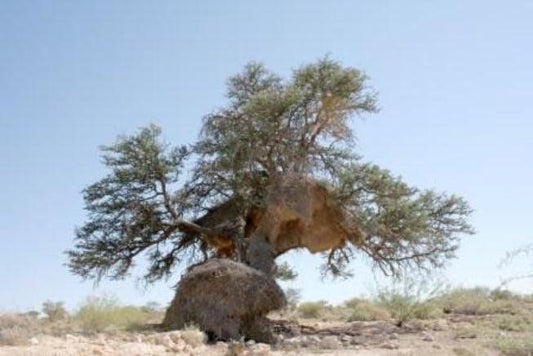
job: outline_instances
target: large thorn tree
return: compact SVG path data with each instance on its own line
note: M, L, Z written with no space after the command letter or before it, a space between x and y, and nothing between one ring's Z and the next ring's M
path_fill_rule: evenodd
M151 125L130 136L121 137L112 145L103 147L103 162L109 169L108 175L83 190L88 221L77 229L75 247L67 252L71 271L85 278L121 278L127 275L137 257L144 256L150 261L144 277L149 283L168 276L178 264L195 264L215 256L231 258L270 273L276 274L275 258L293 248L306 247L313 252L323 252L325 260L323 270L337 276L348 275L350 260L359 253L365 255L384 273L396 275L405 267L429 268L442 266L445 261L454 256L461 235L473 232L467 220L472 210L461 197L411 187L387 170L363 161L356 150L349 119L377 112L376 95L367 85L367 76L357 69L344 67L331 59L325 58L293 71L291 78L284 80L258 63L249 63L241 73L229 78L227 90L227 105L206 116L197 142L188 146L173 147L162 141L160 128ZM337 239L334 245L314 241L314 248L304 242L306 230L297 228L299 215L285 221L283 226L261 227L273 209L273 200L302 200L287 193L304 194L310 190L298 190L298 184L308 186L327 195L322 209L334 220L341 238L324 233L323 239ZM319 228L330 221L314 221ZM296 182L294 190L288 182ZM270 233L275 230L276 239Z

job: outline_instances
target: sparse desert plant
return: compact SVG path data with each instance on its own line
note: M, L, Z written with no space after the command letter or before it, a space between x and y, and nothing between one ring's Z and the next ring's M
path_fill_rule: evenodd
M404 322L414 318L414 310L416 306L416 300L412 296L403 294L397 291L391 290L385 290L380 292L377 298L378 304L390 313L390 315L398 321L398 325L401 326Z
M286 299L287 301L287 309L290 310L294 310L296 309L301 298L301 294L299 289L292 288L288 288L284 290Z
M199 327L193 326L187 326L187 327L181 330L180 331L181 338L188 344L194 347L197 347L203 344L207 341L207 335L198 328Z
M63 302L59 301L60 302L54 302L49 300L42 303L42 311L46 316L49 321L53 322L65 319L68 315Z
M497 289L492 290L489 295L492 300L514 300L519 299L519 296L512 292L506 289L499 288L495 288Z
M505 257L500 263L500 267L502 267L513 262L517 259L521 257L525 257L525 259L531 261L530 255L533 255L533 244L528 244L523 246L522 246L511 251L507 253ZM526 269L524 273L520 275L514 276L506 279L502 284L502 286L508 285L510 283L517 280L524 279L533 279L533 263L531 265L525 268Z
M519 298L510 293L499 290L491 290L487 288L479 287L474 288L456 288L445 293L434 300L440 304L444 313L448 313L470 315L503 314L516 314L522 311L521 303Z
M519 316L504 315L497 319L496 322L498 329L505 331L516 332L520 332L526 330L528 322Z
M479 329L474 326L463 326L456 329L455 330L455 338L458 339L470 339L477 338L479 333Z
M396 319L398 326L401 326L404 322L414 318L426 319L434 316L438 316L435 306L432 300L435 296L439 294L444 285L435 283L435 284L430 283L429 279L421 277L417 278L410 276L405 276L403 279L396 282L390 287L379 287L376 299L376 304L388 311L392 317Z
M323 301L319 301L317 302L306 302L299 304L297 310L300 317L308 319L315 318L319 318L324 315L326 307L328 306L327 302Z
M448 313L472 315L478 315L489 310L490 302L489 293L490 295L490 290L486 288L477 287L475 288L456 288L445 293L440 296L437 301L442 307L444 313Z
M79 323L83 331L87 333L94 333L101 332L107 329L113 328L118 329L130 329L142 324L146 321L147 315L140 307L132 306L121 306L117 299L111 297L105 296L103 297L88 297L84 304L80 307L75 316L75 320Z
M345 306L350 310L350 315L348 318L348 322L357 321L366 321L385 320L391 317L390 313L384 308L369 301L355 298L345 302Z
M25 315L13 314L0 314L0 345L7 345L11 346L18 345L24 345L28 343L29 339L37 333L38 329L38 321L34 318Z
M510 336L501 336L492 341L492 342L488 345L500 351L502 355L513 356L529 356L533 355L533 339L529 338L525 338Z
M419 319L432 319L441 317L444 314L440 305L432 299L419 303L415 307L413 312L414 318Z

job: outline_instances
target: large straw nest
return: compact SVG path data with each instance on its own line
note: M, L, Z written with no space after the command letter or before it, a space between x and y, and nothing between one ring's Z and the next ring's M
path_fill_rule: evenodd
M167 311L163 322L164 326L170 329L180 329L190 325L194 325L205 331L212 340L237 340L242 337L264 342L272 342L272 336L265 316L271 311L282 308L286 303L284 293L274 280L265 274L244 264L225 259L211 259L205 263L195 267L182 277L178 285L175 297Z

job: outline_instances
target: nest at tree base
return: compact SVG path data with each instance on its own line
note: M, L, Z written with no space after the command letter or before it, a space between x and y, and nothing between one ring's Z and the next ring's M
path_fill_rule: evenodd
M284 307L286 302L284 293L273 278L260 271L243 264L227 259L212 259L191 269L179 282L175 297L166 313L163 324L167 329L180 329L190 325L196 325L207 334L211 340L238 340L242 337L268 343L272 342L272 335L266 315L271 311Z

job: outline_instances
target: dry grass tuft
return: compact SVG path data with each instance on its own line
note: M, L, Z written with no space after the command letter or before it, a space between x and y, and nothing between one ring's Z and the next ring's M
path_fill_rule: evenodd
M10 314L0 314L0 345L8 345L12 346L19 345L25 345L29 343L29 339L35 335L39 328L39 323L37 319L26 315Z

